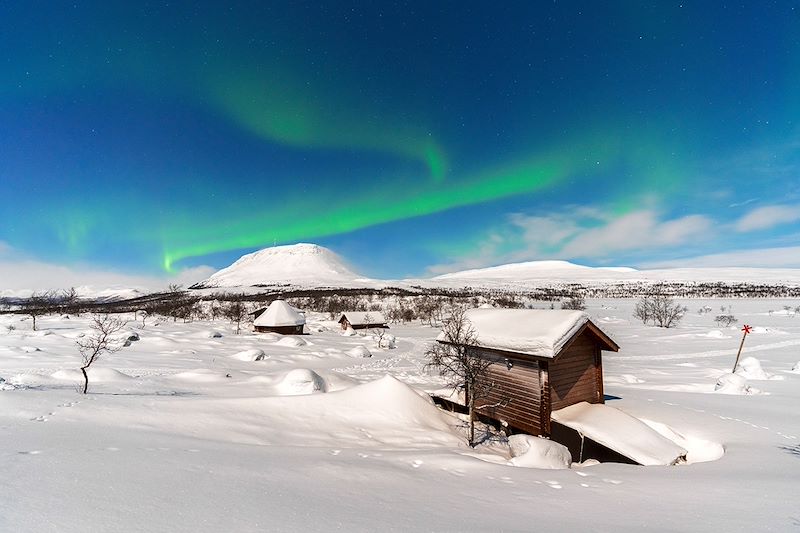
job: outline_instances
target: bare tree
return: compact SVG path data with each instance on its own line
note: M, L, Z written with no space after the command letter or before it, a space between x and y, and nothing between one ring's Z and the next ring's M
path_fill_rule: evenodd
M92 333L88 336L81 338L76 341L82 360L81 370L84 378L84 382L82 393L86 394L88 390L89 379L87 371L102 355L119 351L124 345L120 339L115 339L114 335L125 327L126 321L106 315L95 315L92 320Z
M73 313L77 312L78 295L75 287L71 287L68 289L63 290L58 299L61 313Z
M236 335L240 333L241 322L246 318L248 313L246 305L239 299L236 299L223 306L222 311L223 316L236 324Z
M449 317L444 320L442 328L442 339L434 343L426 352L428 362L426 366L437 370L453 387L460 388L464 391L469 420L469 431L468 444L473 447L476 445L475 434L476 402L487 395L492 387L487 371L493 362L476 353L473 347L477 339L477 334L468 318L464 307L454 306Z
M580 295L574 295L561 303L561 309L566 310L585 310L586 306L584 297Z
M670 296L662 294L651 295L645 296L636 303L634 310L634 317L639 319L645 324L650 322L655 326L666 328L674 327L680 322L688 308L675 303Z
M54 293L51 291L35 291L31 295L21 306L25 313L32 318L32 327L33 331L36 331L36 321L37 317L53 313L53 305Z

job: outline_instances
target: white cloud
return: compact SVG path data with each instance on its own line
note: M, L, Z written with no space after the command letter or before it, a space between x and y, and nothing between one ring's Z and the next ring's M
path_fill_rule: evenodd
M710 218L700 215L693 215L672 219L661 219L655 209L642 209L617 217L612 216L595 209L576 208L567 213L548 216L531 216L520 214L511 214L503 231L497 230L477 246L476 252L446 264L435 265L428 268L429 273L437 274L519 261L553 259L577 259L606 260L621 252L676 247L709 239L714 231L714 224ZM502 251L512 247L512 252Z
M747 213L735 223L736 230L740 232L768 229L778 225L790 223L800 220L800 205L770 205L757 208Z
M768 248L734 251L679 259L645 263L637 266L648 269L653 268L691 268L724 267L785 268L800 268L800 247L777 247L775 248Z
M55 289L63 289L71 287L84 287L96 290L111 288L132 288L146 291L163 289L173 282L187 286L206 278L217 270L211 267L202 266L185 269L172 276L165 277L133 275L98 269L89 265L68 266L40 261L27 257L15 250L6 243L0 241L0 293L11 294L24 294L32 290Z

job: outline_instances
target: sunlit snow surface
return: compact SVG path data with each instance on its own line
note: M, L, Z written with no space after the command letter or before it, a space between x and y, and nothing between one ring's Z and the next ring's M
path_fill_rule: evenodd
M369 336L342 336L338 324L309 312L307 336L236 334L223 322L148 321L146 329L130 323L141 339L96 363L88 396L76 393L79 357L74 340L88 329L88 318L41 317L37 333L22 316L0 315L0 442L0 531L220 531L531 530L532 524L554 530L677 531L793 531L800 523L796 494L800 457L800 374L792 371L800 360L800 317L776 312L795 300L686 300L689 312L679 329L647 328L631 320L633 300L589 300L588 316L622 346L618 354L604 354L606 403L638 418L689 452L686 466L640 467L619 464L577 465L561 470L513 467L510 447L496 438L473 450L464 445L462 421L435 408L421 392L442 387L442 382L424 369L424 350L439 331L419 324L392 326L396 349L379 348ZM714 324L714 313L696 314L705 304L715 310L730 305L740 324L753 324L737 373L757 394L715 393L716 380L732 371L741 332Z

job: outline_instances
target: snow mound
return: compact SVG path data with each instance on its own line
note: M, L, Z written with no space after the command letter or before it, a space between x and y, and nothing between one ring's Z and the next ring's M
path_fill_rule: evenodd
M221 382L227 379L223 372L206 369L197 369L197 370L182 372L175 374L170 377L184 381L196 383L206 383Z
M37 347L31 346L21 346L20 345L19 350L26 353L32 353L40 351L41 350Z
M661 423L643 419L641 420L662 435L687 450L686 461L687 464L714 461L720 459L725 453L724 447L718 443L698 438L683 435L671 427Z
M38 330L36 331L29 332L28 331L27 336L38 337L42 337L52 335L52 331L48 330Z
M372 357L372 353L363 345L359 345L351 349L346 352L349 356L356 358L367 358Z
M347 327L340 335L348 337L355 336L356 334L355 330L351 327Z
M609 448L618 452L644 466L661 465L673 465L683 459L687 451L670 440L664 437L640 420L619 410L604 404L590 404L585 401L552 412L552 419Z
M715 385L714 391L721 394L742 395L749 395L758 394L759 391L749 386L746 379L740 375L731 373L727 373L719 377Z
M289 336L285 336L275 343L277 345L289 347L298 347L307 346L308 342L299 337Z
M566 469L570 467L572 458L568 448L556 442L544 438L522 434L518 434L508 437L512 458L509 464L520 467L548 469Z
M115 369L96 367L92 367L87 370L90 382L109 382L126 381L134 379L132 376L125 374ZM84 379L80 369L66 369L54 372L51 377L58 380L73 381L80 381Z
M800 373L800 361L798 361L793 367L791 371L792 372L796 373Z
M376 338L376 342L379 348L392 349L396 349L396 337L390 334L386 334L381 338Z
M321 392L327 392L328 388L328 384L324 378L312 370L306 369L294 369L289 372L276 387L279 393L286 396L311 394Z
M16 389L16 387L10 383L7 383L5 379L1 377L0 378L0 391L12 390Z
M764 371L759 360L754 357L746 357L739 362L736 369L736 374L746 379L753 380L768 380L775 379L777 376Z
M230 358L242 361L261 361L268 358L263 350L259 349L248 349L229 356Z
M697 337L707 338L722 339L727 339L731 336L726 335L720 330L710 330L709 332L701 334L697 334Z
M222 338L223 336L224 335L220 332L215 330L210 330L202 332L202 337L207 338Z

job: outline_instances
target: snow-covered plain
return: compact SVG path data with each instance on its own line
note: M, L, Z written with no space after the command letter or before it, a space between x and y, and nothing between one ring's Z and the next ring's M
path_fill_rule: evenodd
M568 469L523 468L539 460L513 460L510 446L495 436L474 451L464 444L462 421L435 408L421 392L441 388L440 379L424 370L424 350L439 331L419 324L392 326L396 349L378 348L369 337L341 335L338 325L310 312L304 342L288 342L273 334L233 334L233 328L222 322L128 324L141 339L96 363L88 396L76 393L78 354L74 340L88 331L89 318L42 317L36 333L24 317L0 314L0 422L0 531L258 531L493 530L710 531L795 531L800 525L797 493L800 452L800 317L776 311L800 301L762 300L686 300L689 312L678 329L644 327L631 319L634 300L589 300L588 315L622 347L619 353L604 354L606 403L639 418L689 452L685 466L645 467L618 464L574 465ZM716 312L697 314L706 305L714 309L730 305L740 324L753 325L738 373L756 393L726 394L714 391L718 377L731 372L740 337L739 327L720 328L712 321Z

